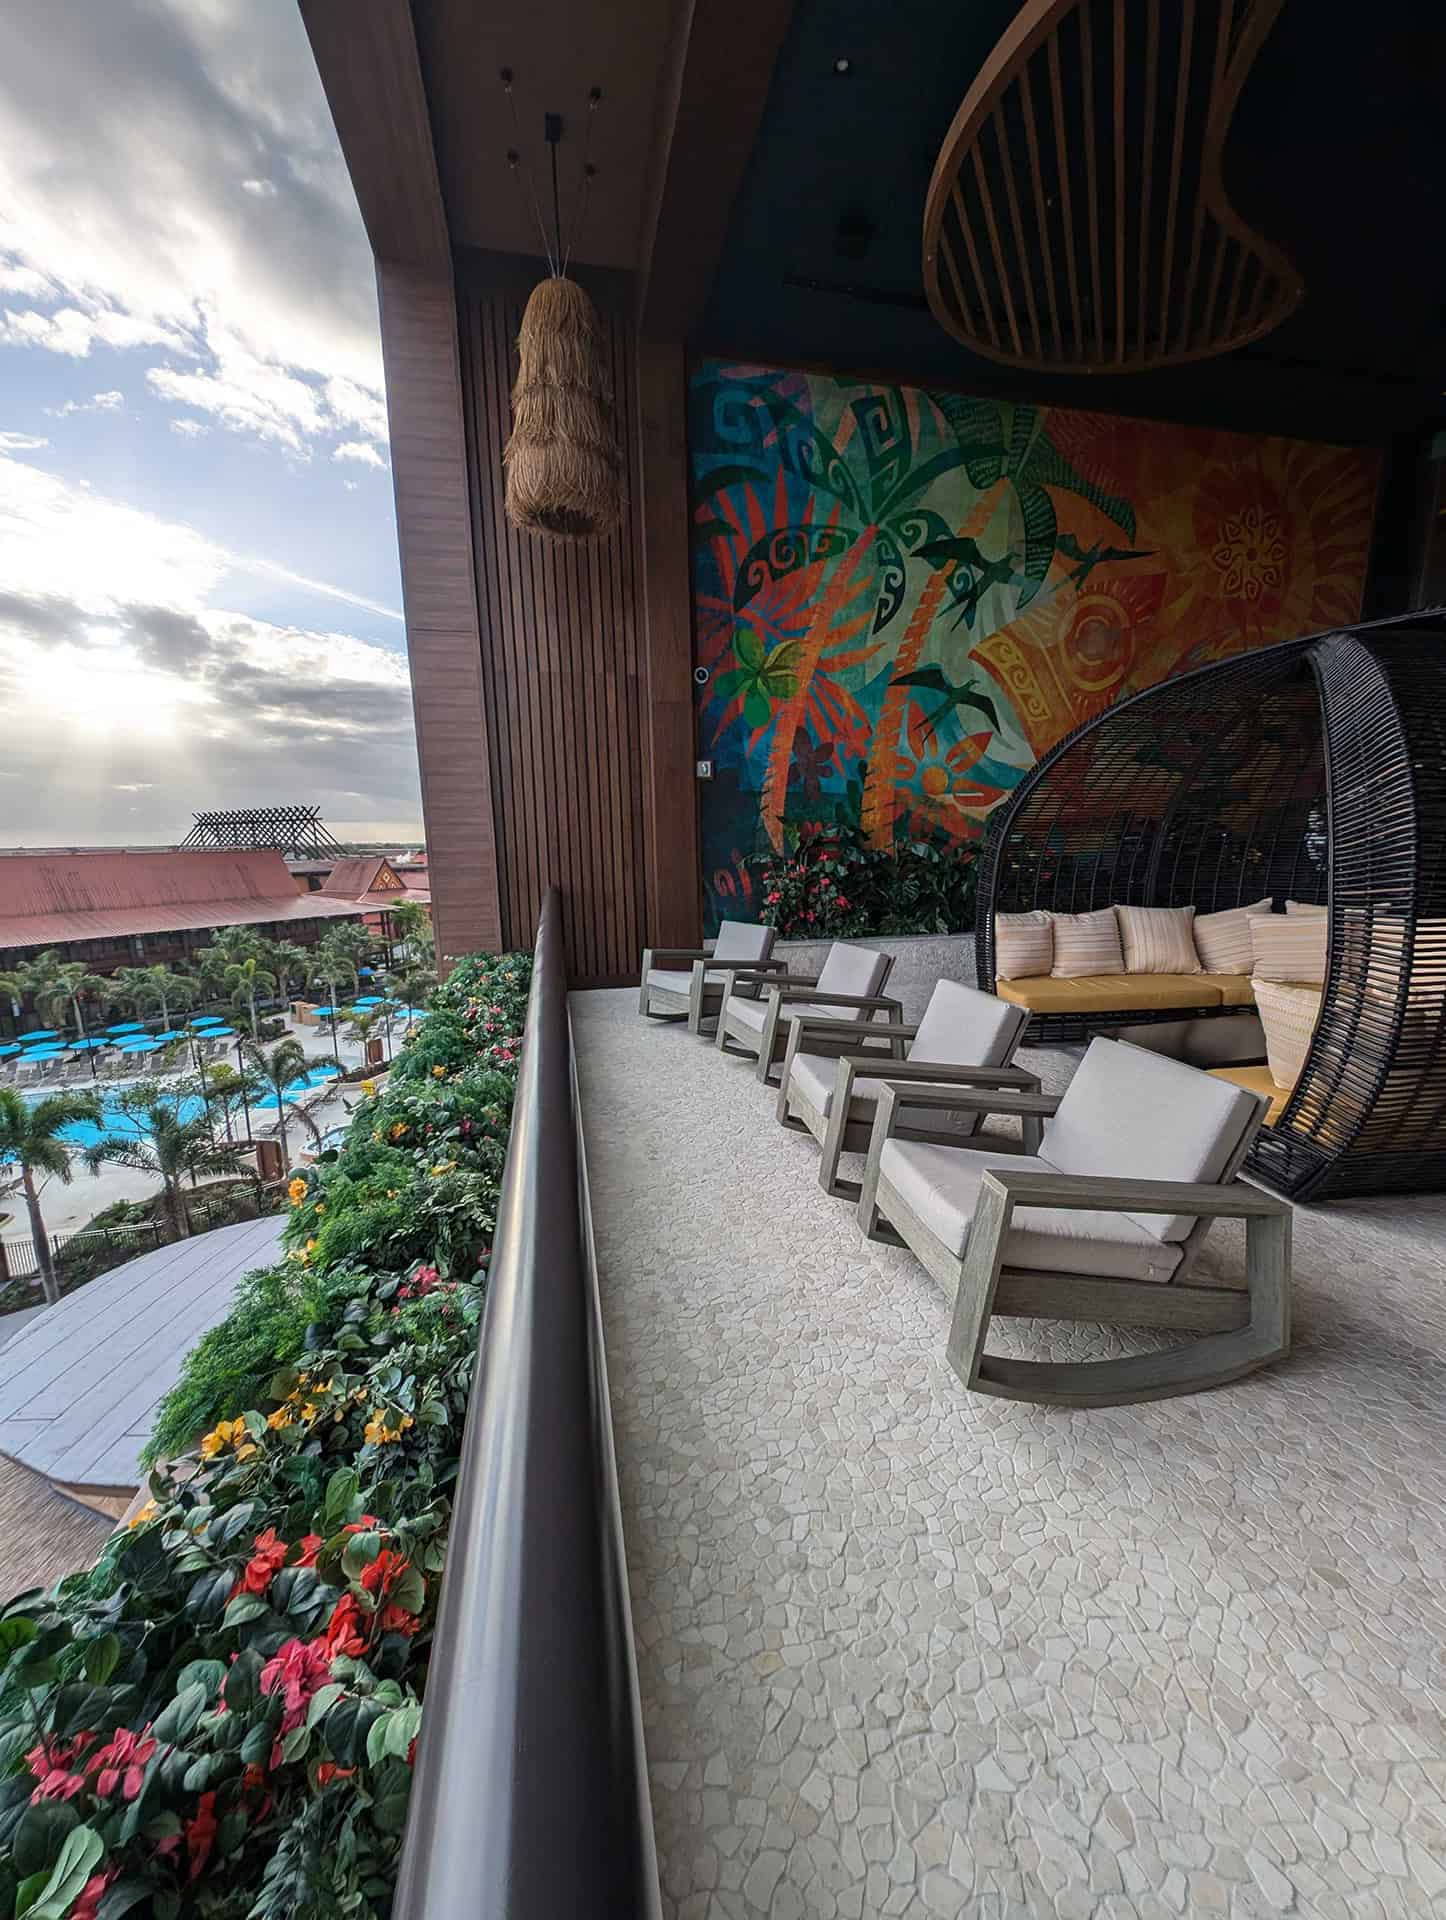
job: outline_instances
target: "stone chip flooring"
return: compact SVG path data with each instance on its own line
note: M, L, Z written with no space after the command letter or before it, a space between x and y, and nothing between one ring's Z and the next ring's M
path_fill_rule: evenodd
M782 1130L747 1065L636 1014L635 991L573 996L664 1906L681 1920L897 1915L1162 1920L1178 1915L1386 1920L1446 1913L1446 1198L1296 1211L1296 1348L1284 1365L1212 1394L1108 1411L1051 1411L966 1394L944 1360L947 1304L907 1253L863 1241L850 1208L820 1192L812 1141ZM1032 1052L1022 1062L1062 1085L1070 1058ZM1112 1336L1088 1327L1064 1336L1070 1349L1102 1353ZM1014 1351L1040 1353L1049 1333L1018 1322ZM1225 1229L1212 1258L1238 1262L1241 1244Z

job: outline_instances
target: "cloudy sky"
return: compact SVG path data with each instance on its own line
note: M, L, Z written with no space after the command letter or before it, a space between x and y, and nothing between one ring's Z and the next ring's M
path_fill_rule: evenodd
M0 845L169 840L185 835L193 810L279 800L314 801L343 835L412 837L420 825L371 259L294 0L5 0L0 9L0 817Z

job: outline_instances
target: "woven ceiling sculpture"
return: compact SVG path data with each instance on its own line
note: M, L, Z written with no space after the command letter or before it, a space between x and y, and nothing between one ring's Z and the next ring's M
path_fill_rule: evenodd
M1074 913L1117 904L1196 907L1201 914L1270 897L1326 904L1330 939L1321 1010L1305 1062L1282 1113L1256 1137L1248 1168L1296 1200L1446 1189L1446 609L1439 608L1269 647L1188 673L1121 702L1078 729L1045 756L996 816L982 864L976 934L979 982L994 986L994 914L1040 908ZM1077 1037L1063 1015L1039 1039Z
M943 143L926 200L923 275L931 311L948 332L989 359L1034 371L1141 371L1221 354L1270 332L1300 303L1304 284L1287 257L1237 216L1223 188L1222 156L1241 89L1284 1L1277 0L1028 0L974 81Z

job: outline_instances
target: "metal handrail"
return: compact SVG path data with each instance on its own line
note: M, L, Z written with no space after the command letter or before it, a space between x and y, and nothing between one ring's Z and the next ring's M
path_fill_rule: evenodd
M447 1560L393 1915L401 1920L659 1920L660 1906L585 1171L580 1148L559 895L551 889L544 900L477 1369L462 1446Z

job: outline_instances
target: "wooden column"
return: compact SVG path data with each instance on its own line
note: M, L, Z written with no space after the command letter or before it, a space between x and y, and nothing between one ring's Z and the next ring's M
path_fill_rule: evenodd
M638 346L637 423L646 618L646 769L647 945L689 946L701 938L701 892L692 669L692 610L689 553L689 499L686 424L687 374L684 348L642 340Z
M441 965L474 949L495 950L504 943L483 684L459 366L455 294L451 276L379 262L378 275L399 544L437 950Z

